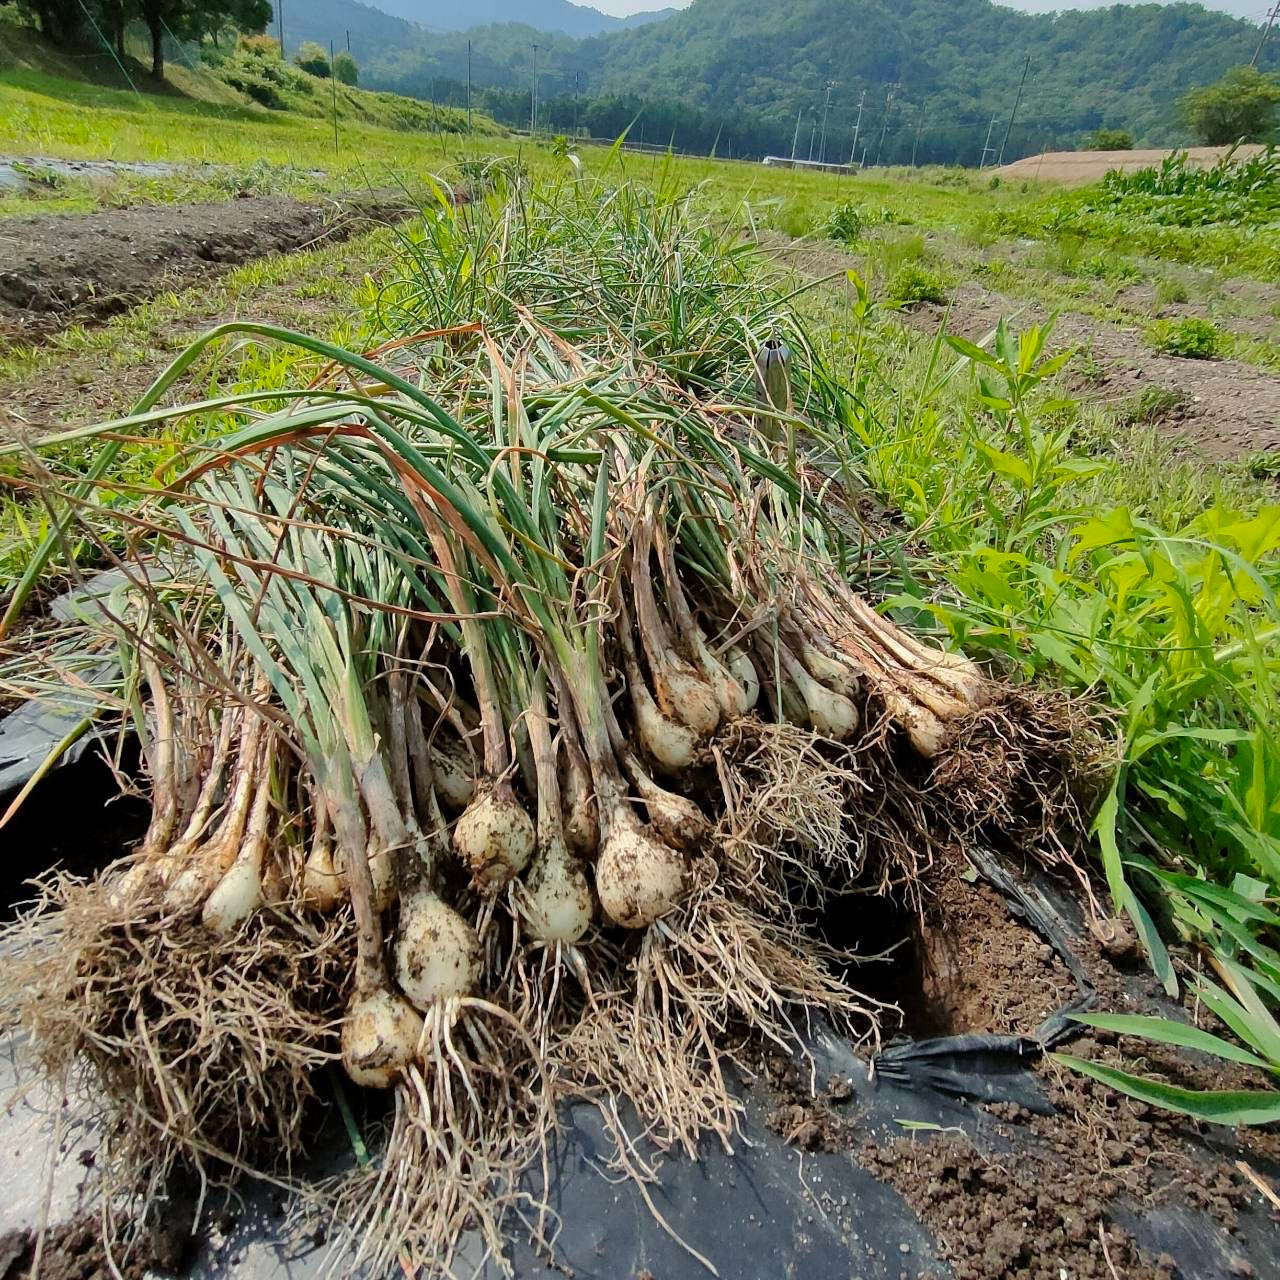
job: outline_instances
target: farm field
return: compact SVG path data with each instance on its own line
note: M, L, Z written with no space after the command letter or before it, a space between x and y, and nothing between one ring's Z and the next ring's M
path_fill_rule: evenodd
M354 1171L334 1194L307 1186L371 1276L507 1247L521 1169L548 1157L557 1098L604 1118L581 1130L603 1151L631 1119L652 1143L666 1275L718 1261L736 1175L708 1148L747 1131L757 1160L814 1160L833 1190L770 1213L824 1211L813 1253L843 1274L1171 1278L1179 1251L1211 1250L1231 1275L1263 1274L1277 1245L1280 1091L1280 156L1263 150L1188 176L1177 161L1079 188L963 170L867 170L854 178L502 136L338 121L245 105L87 84L44 66L0 68L0 158L21 157L22 186L0 196L0 690L5 709L75 686L104 729L96 787L128 781L133 865L105 883L45 879L43 911L1 934L18 974L0 996L0 1028L22 1021L56 1074L83 1053L108 1085L111 1142L90 1151L110 1189L174 1197L194 1169L226 1182L225 1156L259 1172L312 1146L341 1148ZM924 1091L910 1044L971 1033L999 1037L1031 1093ZM45 836L69 798L52 770L11 816L7 904L50 865ZM129 1211L117 1226L126 1275L189 1247L210 1275L245 1256L233 1226L172 1241ZM638 1143L619 1147L626 1212L659 1219ZM86 1248L84 1211L60 1174L50 1248ZM23 1200L0 1221L0 1255L32 1263L36 1212ZM55 625L49 605L111 569L113 593ZM54 160L147 162L169 168L65 178ZM584 1275L601 1240L569 1221L557 1246ZM65 867L93 872L88 834L51 838ZM476 757L464 768L421 734L425 723ZM336 1031L359 1005L378 1052ZM678 1181L700 1149L711 1171L695 1192ZM641 1243L614 1266L658 1276ZM305 1266L322 1265L311 1220Z

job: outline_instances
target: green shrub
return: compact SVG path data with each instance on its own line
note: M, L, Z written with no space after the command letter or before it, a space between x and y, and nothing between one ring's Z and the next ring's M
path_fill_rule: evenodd
M1141 279L1141 273L1136 266L1114 253L1102 252L1085 259L1078 265L1078 274L1113 283L1129 283Z
M1133 150L1134 145L1133 135L1127 130L1112 128L1100 128L1087 135L1083 149L1091 151Z
M338 81L345 85L354 86L358 83L358 66L353 56L346 50L340 50L333 60L333 71Z
M860 208L853 201L846 201L831 210L822 226L822 233L824 237L841 243L852 244L860 239L865 229L866 220Z
M278 40L266 34L258 35L241 35L236 42L236 51L259 57L269 58L277 61L281 60L281 48Z
M1163 305L1188 303L1189 299L1188 291L1185 285L1181 280L1167 277L1158 281L1155 293L1157 303Z
M1222 336L1217 326L1206 319L1193 316L1171 321L1158 321L1151 327L1150 336L1153 344L1158 351L1186 358L1210 359L1218 354Z
M889 297L895 302L906 304L926 302L944 304L948 301L947 287L940 275L914 262L909 262L900 267L890 281L888 288Z
M1148 425L1162 420L1176 413L1186 402L1186 395L1179 390L1153 385L1145 388L1125 405L1120 412L1120 419L1130 425Z
M331 73L331 67L328 55L321 45L315 42L305 42L300 48L294 58L296 65L309 74L319 78L329 78Z

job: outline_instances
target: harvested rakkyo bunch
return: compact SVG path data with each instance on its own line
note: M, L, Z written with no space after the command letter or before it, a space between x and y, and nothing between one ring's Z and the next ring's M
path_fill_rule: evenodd
M509 1213L538 1198L521 1179L545 1152L560 1101L593 1099L610 1118L628 1101L650 1141L694 1154L703 1133L733 1143L739 1111L724 1068L745 1036L798 1053L804 1016L820 1012L851 1036L875 1038L880 1008L852 988L856 951L836 951L807 924L832 898L891 886L905 894L939 834L956 834L928 782L970 751L1003 694L970 663L892 625L851 587L833 518L835 488L815 498L798 450L780 464L755 436L756 406L709 390L742 352L744 327L698 322L696 335L644 310L649 268L682 298L705 246L654 247L654 235L682 236L678 220L617 233L628 206L579 210L617 255L618 275L559 252L539 210L509 209L497 225L435 225L434 254L465 245L470 265L388 305L464 306L449 278L494 319L485 333L456 313L376 359L256 325L226 328L335 361L313 386L223 406L240 417L135 506L84 496L74 509L84 537L119 556L131 579L122 606L82 625L121 665L102 714L126 712L143 737L153 822L132 860L86 886L55 882L25 929L24 1014L52 1071L92 1064L118 1140L103 1165L123 1184L147 1183L156 1144L215 1178L279 1169L301 1151L312 1100L333 1095L324 1069L384 1100L388 1123L367 1165L323 1192L337 1267L446 1269L463 1228L477 1225L496 1254ZM613 301L625 294L638 329L623 341ZM143 567L160 550L170 575L156 587ZM235 1054L251 1065L228 1086Z

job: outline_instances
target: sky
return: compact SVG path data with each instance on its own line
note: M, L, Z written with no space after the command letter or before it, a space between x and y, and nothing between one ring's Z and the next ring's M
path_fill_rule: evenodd
M667 7L686 7L690 0L577 0L603 11L620 16ZM1226 11L1238 16L1261 22L1269 6L1269 0L1205 0L1207 7ZM1011 6L1034 12L1042 12L1059 9L1074 9L1101 7L1113 1L1111 0L1013 0Z

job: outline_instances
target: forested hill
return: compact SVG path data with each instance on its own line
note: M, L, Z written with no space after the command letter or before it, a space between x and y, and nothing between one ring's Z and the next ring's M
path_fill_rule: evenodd
M461 106L470 56L474 101L508 125L527 124L536 51L541 126L567 132L577 124L597 136L615 136L634 121L637 135L690 150L719 149L737 155L819 150L826 85L833 81L827 127L827 158L848 160L860 101L864 103L858 141L870 160L978 163L988 136L1001 145L1027 55L1031 58L1025 91L1006 158L1078 143L1101 125L1130 129L1140 144L1171 145L1188 140L1175 114L1178 97L1252 57L1259 36L1254 25L1191 3L1133 5L1033 16L983 0L697 0L686 10L582 40L553 28L556 13L618 22L567 0L481 0L448 9L444 0L375 0L420 23L466 23L467 30L431 30L349 0L286 0L286 37L291 51L301 39L350 44L361 66L361 84ZM476 28L479 16L518 9L528 18ZM1280 67L1279 35L1262 58L1264 67Z
M923 121L922 142L954 158L966 146L981 146L992 115L1007 121L1027 54L1031 60L1018 141L1021 150L1037 150L1103 124L1129 127L1142 140L1157 144L1182 140L1173 106L1187 88L1215 79L1229 66L1249 61L1257 42L1257 26L1193 4L1116 5L1106 9L1032 16L982 0L695 0L690 8L652 26L585 41L575 51L573 68L588 78L593 92L673 96L731 120L739 110L793 126L797 112L821 107L827 82L836 81L827 136L848 140L862 92L867 91L864 127L873 126L872 151L879 141L889 87L897 85L887 118L900 154ZM1279 38L1265 55L1268 66L1280 65Z

